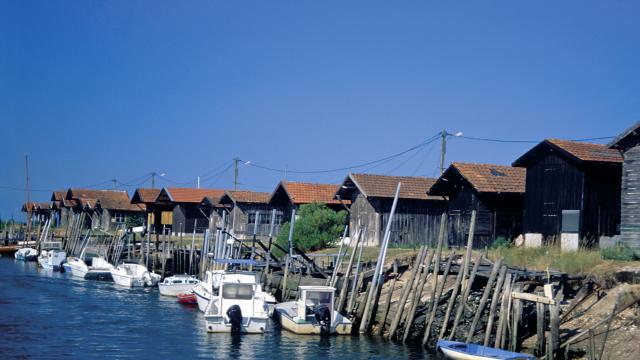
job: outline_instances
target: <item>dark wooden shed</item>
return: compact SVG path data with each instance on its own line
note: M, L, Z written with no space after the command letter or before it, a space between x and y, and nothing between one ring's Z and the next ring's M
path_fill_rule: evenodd
M163 228L173 234L186 233L192 233L195 227L196 233L202 233L209 227L211 211L200 206L204 199L208 197L216 202L224 195L224 190L219 189L185 188L162 188L153 204L153 217L156 233L161 233Z
M449 200L447 208L448 218L448 244L455 246L466 246L472 211L476 210L476 224L474 232L473 247L480 248L491 245L499 236L509 241L522 234L522 224L526 169L500 165L453 162L429 190L429 195L446 196Z
M609 144L609 147L620 151L623 158L621 190L621 212L620 235L620 242L625 245L633 249L637 256L640 256L640 147L640 122L638 122L623 132Z
M334 197L340 185L330 184L309 183L285 181L281 181L272 192L268 203L271 208L275 208L283 212L283 222L290 222L292 209L297 208L301 205L313 203L321 203L336 211L348 209L349 202L340 200Z
M431 196L426 193L434 183L436 179L421 177L394 176L367 174L349 174L336 193L336 198L350 202L350 236L354 236L359 224L367 227L367 246L377 246L381 244L398 183L402 183L398 202L391 229L390 243L398 245L435 243L437 238L441 214L446 210L446 198L439 196Z
M70 188L65 195L65 200L73 200L74 207L73 208L74 213L84 212L88 215L85 219L85 226L89 228L100 228L106 231L113 230L126 224L127 218L132 217L143 217L145 213L145 209L144 205L132 204L126 191L114 190L99 190Z
M512 165L527 168L524 217L523 228L526 237L541 236L541 243L559 242L561 233L575 233L581 247L596 244L600 236L612 236L618 233L618 227L620 220L620 191L622 160L620 153L603 145L588 143L549 139L541 142L516 160Z
M256 224L257 216L259 212L259 221L256 230L257 236L262 239L267 239L270 229L273 207L268 204L272 193L265 192L243 191L226 191L224 195L220 198L219 204L229 211L228 215L231 231L236 238L245 240L252 238ZM273 237L277 236L283 222L283 213L282 209L276 209L276 216L274 224L274 230Z

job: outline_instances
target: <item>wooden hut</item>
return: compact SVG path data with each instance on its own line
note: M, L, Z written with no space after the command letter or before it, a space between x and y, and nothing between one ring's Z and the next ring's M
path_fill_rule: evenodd
M638 122L623 132L610 143L609 147L620 151L623 158L621 189L621 211L620 234L620 243L625 245L633 249L637 256L640 256L640 194L637 189L640 189L640 122Z
M204 198L216 199L215 202L224 194L224 190L216 189L188 188L162 188L160 191L153 204L153 211L154 225L157 233L162 232L164 228L172 234L191 233L195 230L198 233L202 233L210 226L210 213L207 213L201 206Z
M154 205L156 200L160 192L160 189L150 188L137 188L134 192L131 198L131 203L138 205L144 205L146 210L145 219L145 226L147 227L148 231L155 232L155 228Z
M50 200L52 209L52 216L55 226L66 226L68 222L68 216L69 208L64 206L64 198L66 192L63 190L53 192Z
M522 221L526 173L526 169L499 165L453 162L430 189L428 193L435 196L445 196L449 199L447 208L448 218L448 241L451 246L466 246L472 210L476 210L476 222L473 243L475 248L490 246L498 237L509 241L522 234Z
M618 151L598 144L549 139L541 142L516 160L512 165L527 168L523 229L525 234L525 243L529 246L539 246L544 243L559 242L563 249L576 249L581 246L589 246L597 243L600 236L612 236L618 233L618 227L620 219L620 192L622 157Z
M228 217L231 231L237 239L252 239L255 227L257 236L263 239L267 238L270 230L272 214L272 208L269 204L271 193L265 192L243 191L226 191L224 195L220 198L219 204L229 211ZM276 209L276 213L273 236L276 237L283 222L283 213L281 209ZM255 226L259 212L259 220L256 229Z
M350 210L350 236L354 235L359 224L367 227L367 235L366 244L370 246L377 246L381 244L398 183L402 183L398 203L392 225L390 243L398 245L436 243L441 214L446 210L446 199L441 196L431 196L426 193L435 182L434 178L364 174L349 174L343 182L335 194L336 199L340 199L351 203Z
M291 210L305 204L316 203L326 204L330 208L336 211L348 209L349 203L335 198L335 194L340 185L328 184L310 183L281 181L272 192L268 203L270 207L278 209L283 212L283 222L290 222L291 214Z
M142 217L145 213L145 206L131 203L127 191L111 190L95 190L70 188L65 195L65 200L73 200L74 207L72 208L74 213L85 212L87 215L85 219L85 228L100 228L106 231L114 230L126 224L128 218L135 217Z

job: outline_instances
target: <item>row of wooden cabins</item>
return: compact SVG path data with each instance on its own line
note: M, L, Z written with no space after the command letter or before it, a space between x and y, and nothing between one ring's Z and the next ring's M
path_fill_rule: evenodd
M360 227L366 228L366 244L373 246L380 244L398 182L402 183L397 211L392 224L391 241L396 244L412 244L435 241L442 212L447 213L448 241L450 246L465 245L472 212L477 212L473 242L475 247L489 246L498 239L509 241L519 238L527 247L555 243L567 249L597 245L602 238L616 238L640 252L640 123L636 123L608 145L550 139L540 142L508 166L503 165L454 162L437 178L376 175L372 174L349 174L341 184L317 184L281 181L272 192L235 191L183 188L137 189L130 200L124 191L70 189L52 194L49 211L58 217L63 226L72 214L84 211L90 214L90 226L100 226L107 230L133 216L143 217L154 233L186 234L220 226L223 217L236 237L245 238L252 236L255 227L260 237L268 235L272 212L275 208L275 234L283 223L290 220L291 210L303 204L316 202L328 204L333 210L349 210L350 236ZM45 213L48 205L42 205L42 210L33 209Z

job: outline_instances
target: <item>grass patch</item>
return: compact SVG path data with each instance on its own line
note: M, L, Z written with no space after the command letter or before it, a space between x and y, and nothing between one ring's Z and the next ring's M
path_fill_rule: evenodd
M489 256L494 260L503 257L506 264L524 268L544 271L545 270L554 270L574 274L590 274L593 269L604 261L599 251L595 250L586 249L570 252L563 252L557 247L526 248L520 247L500 247L491 251Z
M607 260L628 261L632 261L636 259L636 257L632 249L626 246L618 245L618 246L607 248L601 249L600 253L603 259Z

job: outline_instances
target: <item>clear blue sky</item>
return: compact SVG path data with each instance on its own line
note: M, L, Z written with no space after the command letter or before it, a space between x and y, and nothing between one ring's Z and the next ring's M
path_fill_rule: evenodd
M131 185L144 181L152 170L167 174L157 185L173 185L168 180L195 184L196 176L217 175L236 156L260 165L301 170L330 169L378 159L420 143L442 129L477 137L536 140L548 137L570 139L615 135L640 118L640 32L637 27L640 4L636 1L515 2L351 1L0 1L0 118L1 124L0 187L0 217L18 216L24 193L6 187L24 188L24 153L29 155L32 186L36 191L99 184L108 189L112 178ZM447 160L509 164L532 144L500 144L455 138L449 141ZM436 175L439 143L433 143L368 171L404 175ZM240 168L241 188L270 192L283 175L246 165ZM319 174L287 174L287 179L316 182L339 182L347 172ZM231 188L232 170L202 183L202 187ZM48 200L50 192L33 191L33 200ZM131 191L136 186L118 186Z

